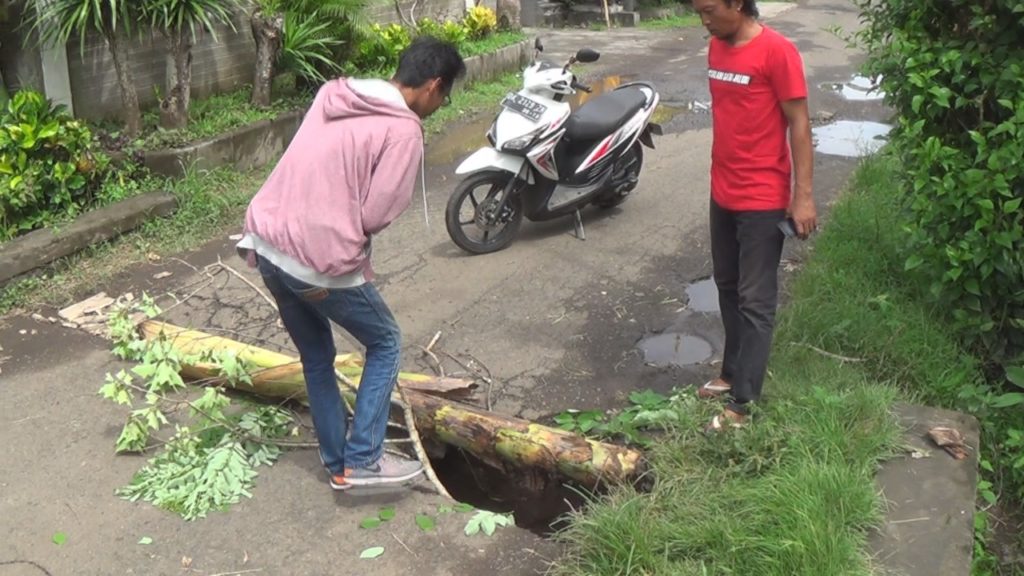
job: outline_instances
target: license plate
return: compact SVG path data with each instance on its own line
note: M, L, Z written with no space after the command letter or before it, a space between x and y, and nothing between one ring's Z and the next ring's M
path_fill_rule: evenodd
M535 122L539 121L543 114L548 110L546 106L531 99L515 93L509 93L501 103L503 107L519 114Z

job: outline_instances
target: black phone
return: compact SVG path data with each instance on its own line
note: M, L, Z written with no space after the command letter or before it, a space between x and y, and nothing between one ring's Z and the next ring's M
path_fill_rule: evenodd
M794 222L792 218L786 218L786 219L778 223L778 227L787 238L792 238L797 237L797 230Z

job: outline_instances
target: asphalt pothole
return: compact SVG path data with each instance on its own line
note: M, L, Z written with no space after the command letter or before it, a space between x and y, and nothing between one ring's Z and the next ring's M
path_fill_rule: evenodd
M717 313L720 311L717 288L712 277L690 284L686 289L686 293L689 299L687 306L688 309L698 312L711 313Z
M678 333L664 333L644 338L638 344L639 349L643 352L646 364L658 366L684 366L696 364L706 361L713 355L713 349L710 343L702 338L688 334Z

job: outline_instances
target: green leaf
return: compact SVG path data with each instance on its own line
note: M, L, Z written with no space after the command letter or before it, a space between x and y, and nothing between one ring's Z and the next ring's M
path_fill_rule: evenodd
M981 296L981 292L979 284L977 278L968 278L964 283L964 289L968 292L976 296Z
M470 504L461 502L454 505L453 509L457 512L464 513L475 511L475 507Z
M138 541L139 546L140 545L150 545L153 543L153 539L151 537L145 536Z
M454 512L454 510L452 506L446 505L439 505L437 509L438 514L449 514Z
M907 258L904 269L908 271L918 268L920 266L924 263L924 259L922 256L915 254Z
M367 517L360 522L360 527L363 529L373 529L378 527L382 524L382 520L378 518L374 517Z
M418 514L415 519L416 523L422 531L427 532L434 530L436 525L434 519L429 516L425 514Z
M389 521L395 518L396 513L394 507L387 507L380 509L379 514L380 520L385 521Z
M992 401L991 405L996 408L1006 408L1019 405L1024 403L1024 393L1012 392L1014 393L1008 393L998 396Z
M385 548L380 546L365 548L360 554L360 559L374 559L379 557L384 554Z
M1007 378L1011 383L1019 387L1024 388L1024 366L1007 366L1005 369Z
M58 532L53 535L52 539L53 543L58 545L62 545L66 542L67 538L66 534L62 532Z
M1003 211L1006 215L1012 213L1018 209L1021 205L1023 198L1015 198L1004 203L1003 204Z

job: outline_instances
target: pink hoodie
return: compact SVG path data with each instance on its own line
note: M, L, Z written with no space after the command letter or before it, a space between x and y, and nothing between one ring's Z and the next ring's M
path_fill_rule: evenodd
M325 84L319 91L296 134L278 164L249 205L245 221L245 235L238 247L243 254L252 249L290 274L310 284L332 288L356 286L372 279L370 261L370 236L382 231L409 206L423 157L423 136L420 118L408 108L398 88L382 80L336 79Z

